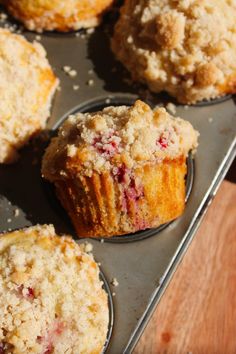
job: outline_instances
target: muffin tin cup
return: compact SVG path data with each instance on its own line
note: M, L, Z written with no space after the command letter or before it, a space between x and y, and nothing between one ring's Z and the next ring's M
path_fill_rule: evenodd
M199 224L219 185L226 173L236 153L236 109L233 97L226 97L213 102L206 102L188 107L176 105L177 115L190 121L196 129L200 131L199 147L194 160L194 178L191 183L192 189L187 184L187 190L191 190L184 214L166 227L148 231L152 233L152 237L138 237L139 242L103 242L91 239L87 240L92 243L95 259L101 263L106 275L106 280L111 289L114 308L114 321L112 335L108 334L109 344L106 348L106 353L131 353L185 251L190 243ZM58 127L68 114L78 111L95 110L102 104L129 104L139 97L152 105L168 103L167 95L153 95L135 85L126 84L127 73L114 59L109 48L109 33L103 25L90 35L84 35L84 31L70 34L46 33L41 35L41 41L48 53L48 58L61 82L61 89L55 96L51 117L48 122L47 128L54 134ZM53 191L45 192L45 185L40 176L40 162L44 146L36 153L31 146L21 151L21 158L18 163L12 166L0 166L0 213L0 231L18 228L38 223L53 223L57 231L71 234L77 239L73 228L65 216L64 210L60 208L59 203L48 196ZM66 65L77 71L77 76L71 78L62 69ZM35 40L35 34L25 32L26 37L31 40ZM36 154L39 159L38 163L31 164ZM119 286L110 285L115 277ZM14 216L15 208L19 208L19 216ZM81 87L77 90L73 89L74 84Z
M112 105L116 106L125 105L130 106L135 102L136 97L130 96L126 96L118 95L116 96L112 96L109 98L102 97L85 103L86 104L79 105L76 109L71 111L69 114L74 114L78 113L91 112L99 111L108 106ZM172 221L155 228L138 231L134 233L117 236L106 238L101 237L95 239L99 241L102 239L106 242L119 243L138 241L156 235L170 225L174 221ZM194 161L192 153L190 152L187 158L186 192L185 200L187 204L187 202L190 195L193 184L194 178ZM61 203L56 197L55 187L51 184L44 180L45 184L45 190L49 199L49 201L62 216L66 220L70 222L67 215L62 215L67 213L65 211L63 212L61 205L57 205ZM56 135L58 129L63 123L65 119L67 119L68 115L64 116L53 126L53 135Z
M109 345L112 334L113 327L114 321L114 310L113 305L112 294L107 280L101 268L100 269L100 278L103 283L103 288L107 294L109 311L109 321L107 335L106 342L105 342L102 354L105 353Z
M192 106L197 107L201 107L213 105L225 102L226 101L232 99L233 96L230 94L226 95L223 96L219 97L218 97L214 99L209 100L205 100L198 102Z

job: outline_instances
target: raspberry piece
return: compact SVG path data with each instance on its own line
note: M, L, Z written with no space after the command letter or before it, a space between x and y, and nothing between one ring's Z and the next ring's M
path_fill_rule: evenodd
M34 289L30 287L27 288L28 291L26 296L31 299L34 299L35 297Z
M119 167L118 168L116 175L116 176L118 183L125 183L127 179L126 176L128 172L128 170L125 165L123 165Z
M25 292L25 288L23 284L21 284L18 288L18 290L19 294L25 298L30 299L28 300L33 300L35 297L34 289L30 287L27 287Z
M113 132L111 134L111 132L107 135L101 135L95 138L94 137L93 145L99 153L103 154L107 157L112 157L118 152L119 146L119 141L114 140L115 137L117 137L117 134Z
M168 146L168 142L166 138L162 137L160 137L157 141L157 145L159 146L163 149L167 148Z
M54 348L51 342L50 345L49 343L46 349L43 354L49 354L53 353L53 350Z

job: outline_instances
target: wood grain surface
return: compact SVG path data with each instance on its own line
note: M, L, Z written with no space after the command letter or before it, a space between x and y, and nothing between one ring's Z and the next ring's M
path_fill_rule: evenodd
M195 237L181 263L173 277L154 314L139 342L134 352L136 354L236 354L236 184L224 181L221 186L204 219Z

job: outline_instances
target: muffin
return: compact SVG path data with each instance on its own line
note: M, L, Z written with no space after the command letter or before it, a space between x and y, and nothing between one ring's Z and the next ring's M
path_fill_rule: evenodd
M80 113L67 119L59 130L58 136L53 138L43 158L42 169L43 177L54 183L58 197L71 218L79 237L108 237L130 233L148 228L152 228L175 219L183 213L185 202L185 190L186 158L190 149L196 149L198 134L188 122L178 118L171 117L164 108L152 109L142 101L136 101L133 106L106 107L102 111L94 113Z
M0 89L1 93L0 112L0 163L9 163L14 161L17 157L17 150L27 143L31 137L45 127L46 121L49 116L50 112L51 101L58 84L58 80L55 76L50 66L46 57L46 52L40 44L28 42L23 36L14 34L4 29L0 29Z
M25 354L35 353L54 354L90 354L101 353L106 339L109 313L106 294L99 279L99 269L92 256L84 252L81 247L68 237L57 237L53 225L42 225L0 235L0 353Z
M47 29L48 31L55 30L64 32L72 30L77 30L81 28L85 28L97 26L99 24L101 17L105 10L107 10L113 1L114 0L89 0L91 1L83 0L3 0L3 2L10 13L24 24L26 28L40 32Z
M151 0L139 1L127 0L122 8L119 20L116 25L112 42L112 49L116 56L130 72L135 81L139 81L147 85L152 92L166 91L180 102L190 104L204 99L209 100L217 97L236 92L236 25L235 21L236 11L236 5L235 1L211 0L185 0L175 1L167 0L163 1Z

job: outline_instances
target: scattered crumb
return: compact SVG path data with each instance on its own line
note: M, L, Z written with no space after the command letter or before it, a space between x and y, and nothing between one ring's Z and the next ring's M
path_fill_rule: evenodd
M101 266L101 262L97 262L98 266L100 267Z
M101 239L100 242L103 243L104 243L104 239Z
M0 13L0 19L1 21L5 21L7 19L7 15L4 13Z
M116 278L113 278L111 282L111 286L112 285L116 287L120 284L119 283Z
M68 74L70 77L74 77L77 76L77 71L75 70L70 70L68 73Z
M42 40L41 39L41 36L40 35L36 35L35 39L38 41Z
M213 122L213 118L211 117L208 118L209 123L212 123Z
M71 67L69 66L65 66L64 65L63 70L65 73L69 73L71 69Z
M184 105L183 109L184 108L186 111L187 109L188 111L189 107L188 105Z
M80 32L76 32L75 35L76 37L80 37Z
M89 79L87 83L88 85L89 86L93 86L94 85L94 81L95 80L91 79L90 80Z
M8 218L7 221L9 223L13 222L12 221L11 218Z
M95 33L94 32L95 29L94 28L90 28L88 29L87 29L86 33L89 34Z
M114 291L112 294L113 298L116 294Z
M90 75L94 74L94 73L93 69L89 69L91 70L88 70L88 74Z
M73 77L77 76L77 71L71 68L71 67L67 65L63 67L63 71L71 77Z
M73 90L77 91L80 87L79 85L73 85Z
M166 106L166 108L170 113L175 114L176 114L176 107L173 103L169 102Z
M110 104L111 103L111 99L109 98L108 97L105 101L106 104Z
M93 248L93 245L91 243L85 242L84 247L84 251L88 253L91 252L92 252Z
M81 34L80 38L81 36L81 39L85 39L86 38L85 34Z
M20 213L20 210L19 209L15 209L14 212L14 217L18 217Z

